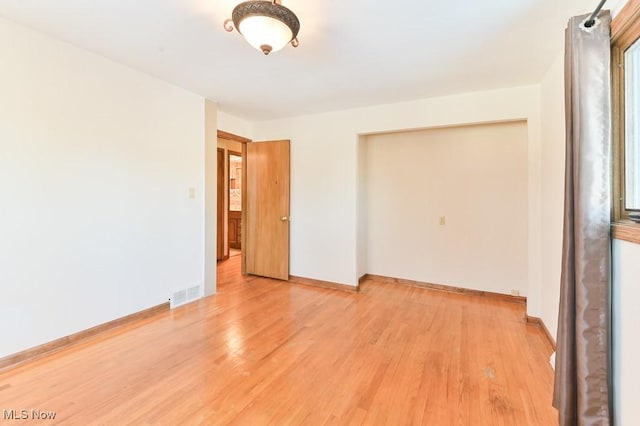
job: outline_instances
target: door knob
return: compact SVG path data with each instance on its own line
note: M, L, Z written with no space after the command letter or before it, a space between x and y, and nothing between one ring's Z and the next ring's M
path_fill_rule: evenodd
M279 219L284 222L284 221L288 221L289 219L289 217L285 216L283 216Z

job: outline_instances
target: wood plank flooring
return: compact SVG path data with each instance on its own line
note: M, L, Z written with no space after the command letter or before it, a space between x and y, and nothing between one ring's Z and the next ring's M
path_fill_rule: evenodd
M364 282L360 294L318 288L255 277L240 277L240 256L225 261L219 268L219 291L217 295L103 334L42 359L0 374L0 410L35 410L56 413L56 424L203 424L290 425L359 424L394 425L557 425L557 412L551 407L552 371L547 360L551 351L540 329L525 322L523 305L481 297L455 294L377 282ZM0 417L0 424L14 424Z

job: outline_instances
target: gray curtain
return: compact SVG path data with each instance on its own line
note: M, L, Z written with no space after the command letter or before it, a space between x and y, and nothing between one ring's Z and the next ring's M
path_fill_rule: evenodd
M611 145L610 102L610 13L603 10L595 26L587 29L582 25L588 15L571 18L566 31L565 62L566 163L565 180L565 202L561 288L557 341L554 399L553 404L559 411L560 425L607 425L611 423L609 383L610 337L610 180Z

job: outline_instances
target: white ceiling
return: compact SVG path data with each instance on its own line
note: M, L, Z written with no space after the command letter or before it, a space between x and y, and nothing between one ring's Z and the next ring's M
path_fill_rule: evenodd
M290 46L267 56L250 47L238 33L226 33L223 23L239 0L0 0L0 15L187 89L217 102L225 112L250 120L261 120L458 93L538 83L562 46L562 33L570 12L589 13L598 0L387 0L283 0L283 4L293 10L301 20L300 45L296 50Z

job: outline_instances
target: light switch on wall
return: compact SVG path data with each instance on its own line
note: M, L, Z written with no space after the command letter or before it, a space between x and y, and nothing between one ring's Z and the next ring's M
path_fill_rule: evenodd
M194 199L195 197L195 189L194 187L190 187L188 191L188 196L190 199Z
M445 225L446 223L446 218L445 216L441 216L439 220L439 224L441 225Z

